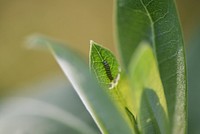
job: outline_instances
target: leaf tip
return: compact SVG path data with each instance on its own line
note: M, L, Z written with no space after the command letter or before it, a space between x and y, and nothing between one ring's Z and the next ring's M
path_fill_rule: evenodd
M45 37L44 35L38 34L34 34L29 36L25 39L25 44L26 48L30 49L35 48L39 48L37 47L41 48L46 47L47 42L44 41Z
M90 40L90 53L91 53L93 48L98 46L97 43L92 40Z
M90 45L92 45L96 43L92 40L90 40Z

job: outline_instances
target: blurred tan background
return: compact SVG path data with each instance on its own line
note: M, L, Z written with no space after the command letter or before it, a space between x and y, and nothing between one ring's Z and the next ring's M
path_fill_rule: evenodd
M113 34L113 0L0 0L0 96L7 95L13 93L18 92L18 89L22 88L50 77L59 77L64 78L63 74L50 53L46 52L26 49L24 42L27 36L35 33L39 33L61 40L84 55L87 59L89 48L89 40L94 40L97 42L102 44L115 52ZM177 0L177 4L183 29L186 42L199 24L200 16L200 2L193 0Z

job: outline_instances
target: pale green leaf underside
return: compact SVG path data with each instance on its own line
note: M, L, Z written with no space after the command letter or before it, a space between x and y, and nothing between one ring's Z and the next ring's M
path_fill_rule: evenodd
M102 133L107 134L118 134L116 133L125 134L134 134L134 131L128 120L122 115L120 110L119 109L113 102L110 97L105 90L102 90L102 89L96 81L91 75L89 71L88 65L84 64L86 63L72 51L68 48L63 46L62 44L44 37L37 36L35 37L36 36L32 37L30 42L34 45L36 46L37 44L45 46L47 46L51 49L56 60L75 89L87 109L90 113L100 129Z
M97 131L92 128L89 124L84 121L78 116L65 110L64 110L60 107L53 101L56 104L52 104L51 105L52 101L46 102L44 102L51 98L45 98L42 94L44 100L43 101L30 97L32 98L26 97L16 97L10 98L10 100L5 103L1 103L0 122L1 130L0 128L0 133L3 134L13 134L20 131L21 134L24 133L35 134L64 133L69 131L70 134L74 134L74 132L79 134L85 133L86 134L97 134ZM46 122L41 123L39 119L46 120ZM45 92L48 93L44 96L48 96L52 98L52 96L48 94L50 92ZM66 98L59 98L62 100L66 100ZM60 92L61 90L60 89L55 92ZM58 97L56 93L54 98ZM49 123L53 123L52 125L48 125ZM63 130L63 125L66 126ZM59 103L65 103L60 101L59 101Z
M142 134L148 134L153 133L151 134L158 133L167 134L169 128L168 127L168 113L166 101L163 88L162 83L160 79L159 72L156 63L155 57L154 57L152 49L148 43L143 42L142 44L141 42L138 48L135 52L131 60L129 68L131 84L132 88L132 101L134 104L134 108L136 112L136 116L138 121L138 126Z

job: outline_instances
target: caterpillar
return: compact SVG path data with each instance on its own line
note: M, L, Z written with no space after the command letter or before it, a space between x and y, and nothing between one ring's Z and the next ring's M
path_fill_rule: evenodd
M113 81L114 79L111 73L110 67L106 60L103 60L102 65L103 63L106 73L107 77L111 80L109 81Z

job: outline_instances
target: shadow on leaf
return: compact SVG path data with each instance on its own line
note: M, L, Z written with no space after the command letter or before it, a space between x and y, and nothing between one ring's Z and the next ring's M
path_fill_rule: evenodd
M166 115L164 110L160 102L156 93L152 89L146 88L143 91L141 98L140 113L138 122L141 128L139 129L142 130L142 133L147 134L147 133L150 134L150 133L155 134L155 133L158 134L160 133L164 134L168 133L168 124Z

